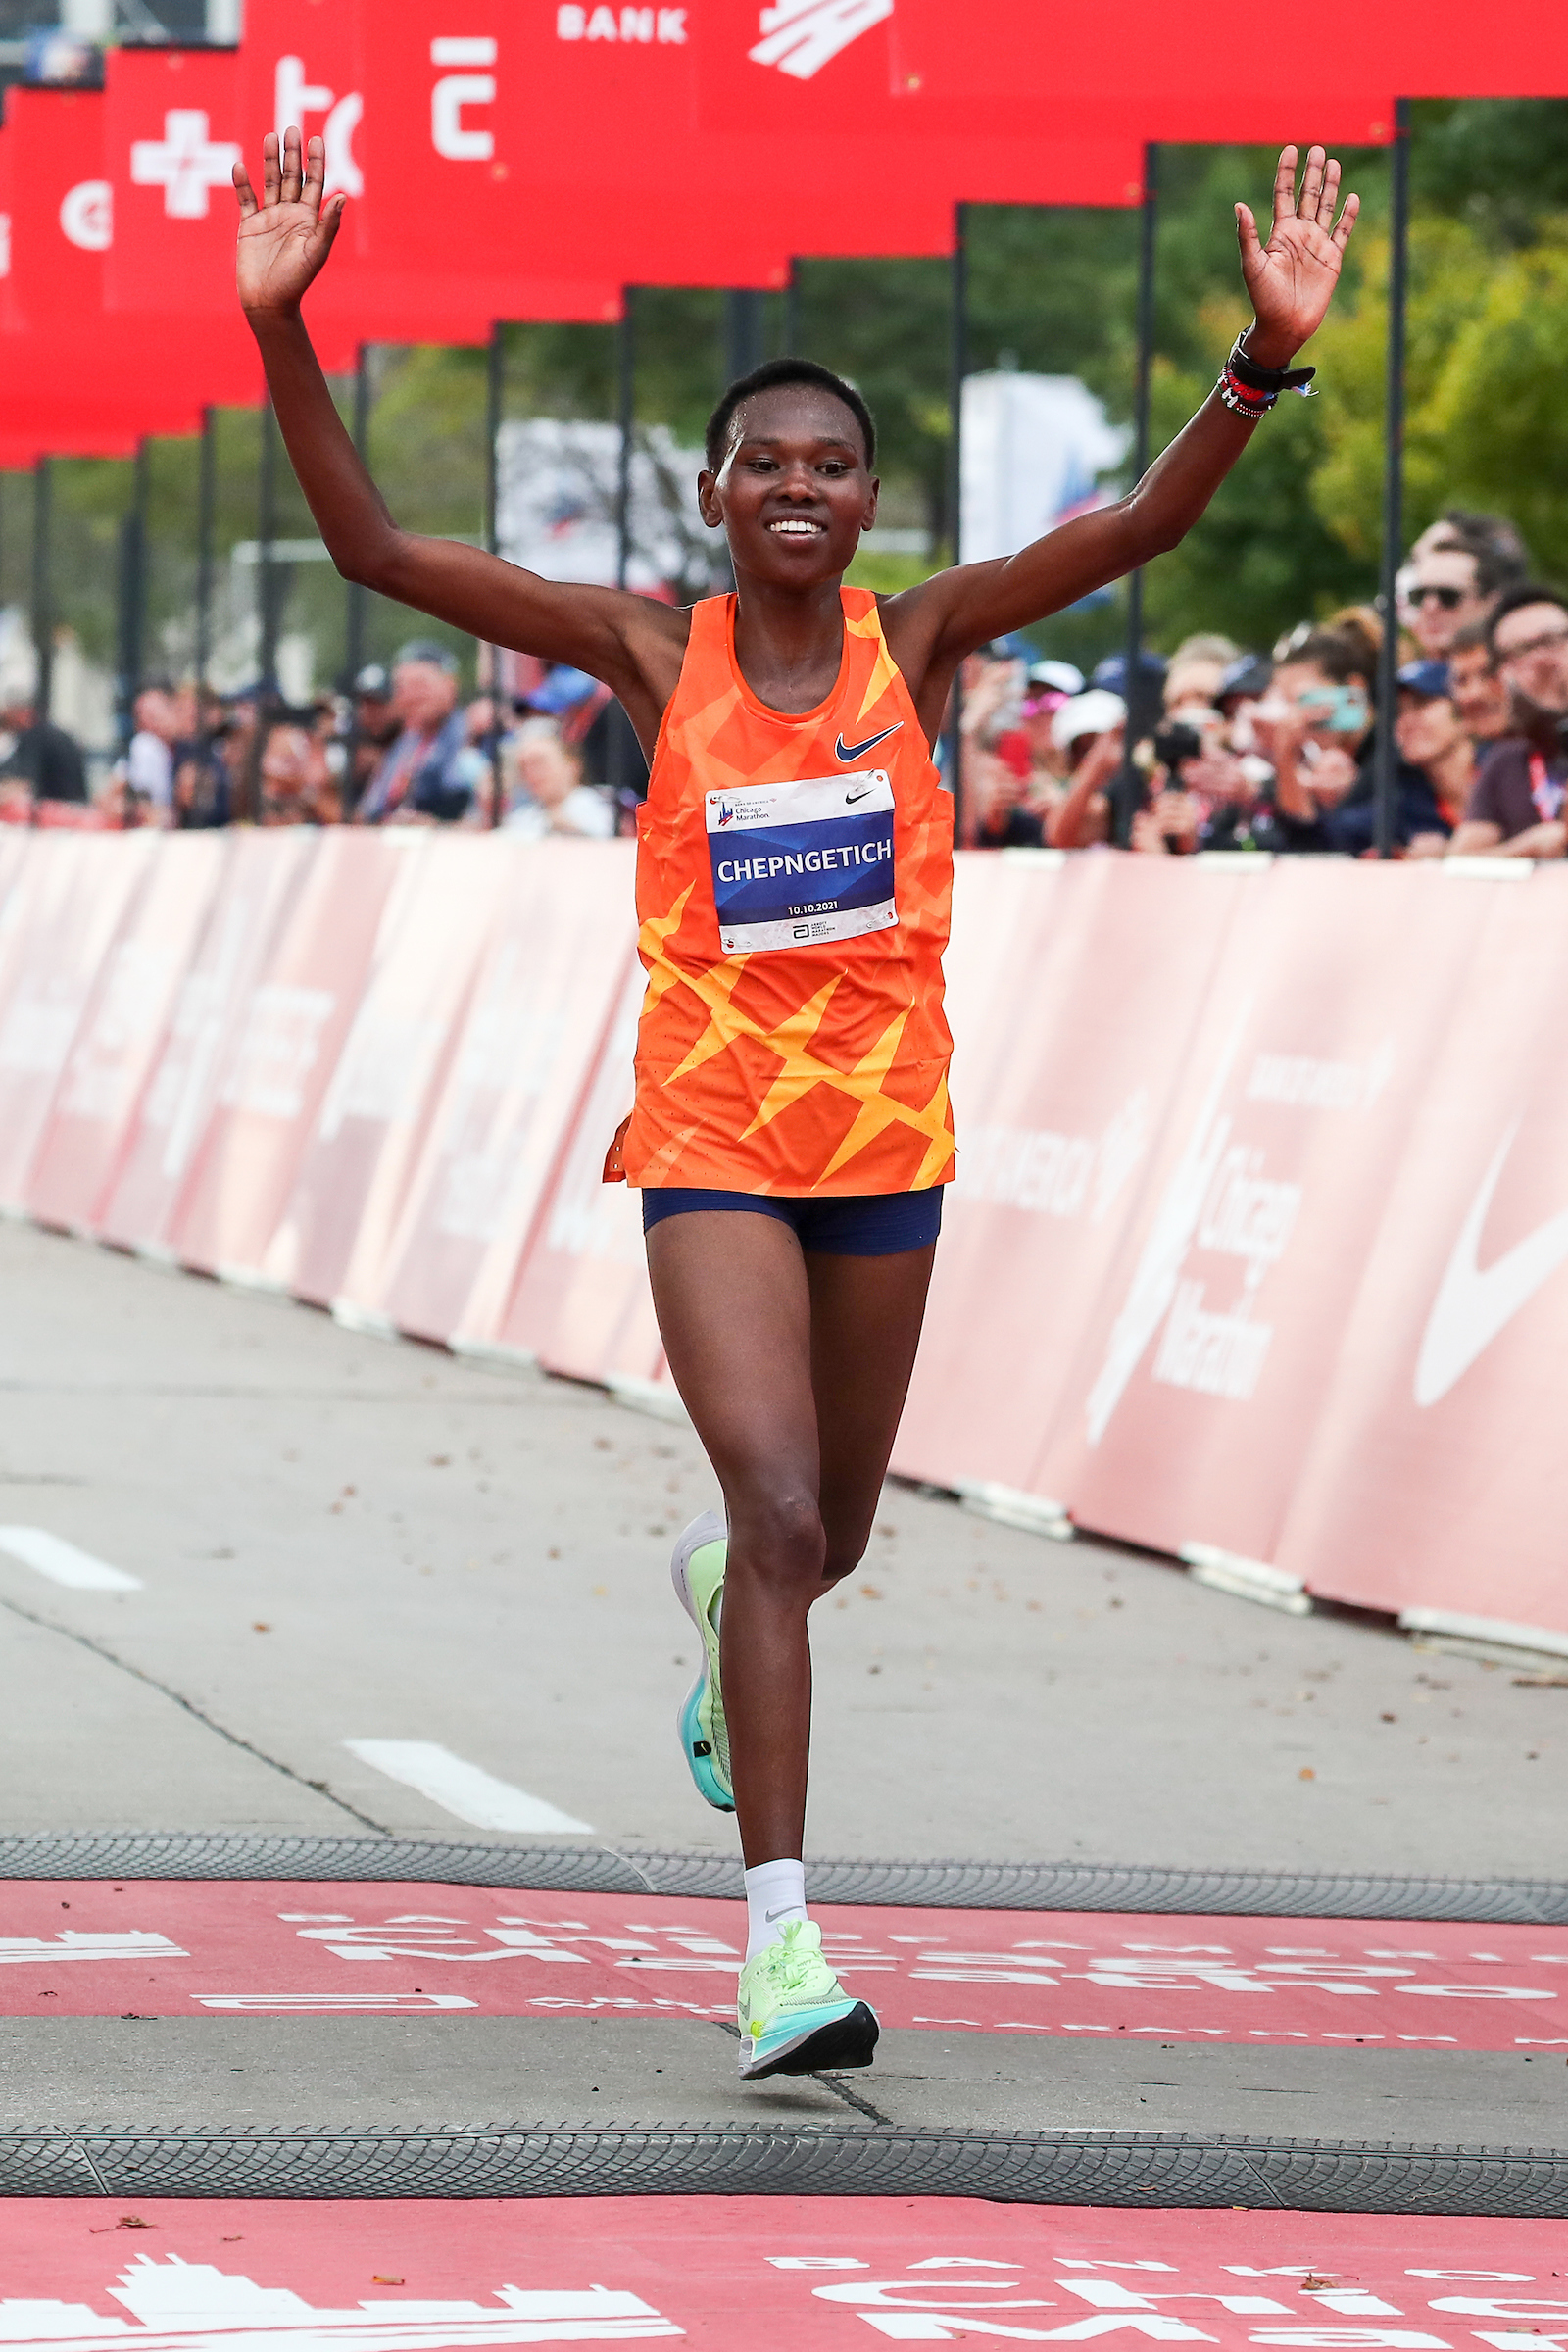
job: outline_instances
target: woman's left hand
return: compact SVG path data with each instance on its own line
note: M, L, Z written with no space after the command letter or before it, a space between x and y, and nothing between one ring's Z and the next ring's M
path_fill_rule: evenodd
M1298 198L1296 192L1298 149L1288 145L1282 152L1274 185L1273 221L1267 243L1261 242L1252 211L1241 202L1235 206L1244 278L1254 309L1256 322L1248 334L1247 350L1260 367L1285 367L1317 330L1326 314L1359 209L1359 197L1348 195L1336 220L1342 167L1319 146L1309 148Z

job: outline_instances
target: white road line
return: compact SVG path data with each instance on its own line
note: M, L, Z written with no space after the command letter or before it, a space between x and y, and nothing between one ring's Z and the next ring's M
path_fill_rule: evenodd
M142 1581L84 1551L47 1530L10 1525L0 1528L0 1549L58 1584L80 1590L109 1591L134 1591L143 1589Z
M593 1834L590 1826L533 1795L500 1780L433 1741L349 1739L342 1744L370 1767L413 1788L459 1819L484 1829L517 1833L540 1832Z

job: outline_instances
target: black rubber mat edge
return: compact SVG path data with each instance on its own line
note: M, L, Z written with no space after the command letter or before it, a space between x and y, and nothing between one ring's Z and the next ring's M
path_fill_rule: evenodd
M1568 2218L1568 2153L1511 2148L1423 2147L1254 2137L1113 2133L1034 2134L882 2128L747 2129L714 2127L578 2130L514 2126L430 2132L83 2130L0 2134L0 2194L11 2196L333 2199L699 2195L957 2196L1041 2204Z
M1397 1878L1369 1873L1320 1874L1049 1863L810 1861L811 1893L816 1902L954 1909L1212 1914L1568 1925L1568 1884L1545 1881ZM0 1880L120 1879L407 1882L546 1891L740 1898L740 1861L728 1856L426 1840L178 1833L78 1833L0 1837Z

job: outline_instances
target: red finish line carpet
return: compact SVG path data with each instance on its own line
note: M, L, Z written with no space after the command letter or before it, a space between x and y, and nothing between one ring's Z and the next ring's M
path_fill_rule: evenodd
M711 2352L842 2352L874 2342L1149 2340L1346 2352L1443 2352L1560 2346L1568 2329L1568 2269L1561 2223L1260 2212L1115 2212L1066 2207L1039 2210L962 2199L612 2199L361 2203L15 2200L0 2207L0 2344L60 2352L438 2352L438 2348L681 2337Z
M732 2014L743 1917L736 1903L631 1895L533 1894L429 1885L55 1881L6 1884L0 1891L0 2015L441 2014L723 2017ZM1269 1918L833 1907L819 1910L826 1947L847 1987L872 2001L886 2027L1332 2047L1568 2050L1568 1929L1541 1927Z

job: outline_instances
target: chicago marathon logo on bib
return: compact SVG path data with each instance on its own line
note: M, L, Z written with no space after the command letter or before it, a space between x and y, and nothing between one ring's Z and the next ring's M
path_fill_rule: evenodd
M725 953L752 953L851 939L895 925L894 796L887 772L868 769L827 778L757 786L706 795L707 827L720 938Z

